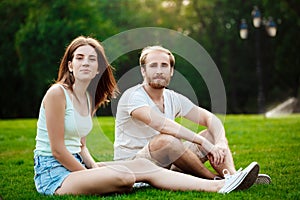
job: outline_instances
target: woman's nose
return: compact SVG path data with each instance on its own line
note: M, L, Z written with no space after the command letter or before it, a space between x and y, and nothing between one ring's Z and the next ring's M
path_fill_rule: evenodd
M89 65L89 59L88 58L84 58L83 61L83 65Z

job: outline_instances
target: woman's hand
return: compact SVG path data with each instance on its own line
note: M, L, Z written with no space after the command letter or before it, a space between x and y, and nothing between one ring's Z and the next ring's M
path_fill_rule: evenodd
M100 166L95 162L91 164L91 168L98 168Z

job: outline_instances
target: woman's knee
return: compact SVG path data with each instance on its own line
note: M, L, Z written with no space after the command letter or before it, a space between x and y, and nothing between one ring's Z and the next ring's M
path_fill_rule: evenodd
M133 172L128 169L127 167L121 166L113 166L113 170L114 172L112 176L112 178L117 185L115 185L121 189L131 189L136 180L136 178Z
M147 170L152 169L159 169L159 167L153 163L153 162L148 159L144 158L139 158L137 159L136 159L132 162L135 162L135 165L139 166L139 168Z

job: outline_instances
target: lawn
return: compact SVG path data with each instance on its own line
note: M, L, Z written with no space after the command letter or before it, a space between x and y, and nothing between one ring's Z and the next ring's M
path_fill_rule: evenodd
M283 118L267 119L260 115L227 115L225 119L224 124L231 149L233 153L236 168L244 167L252 161L257 161L260 165L261 169L261 173L266 173L270 175L272 179L272 185L256 185L245 191L233 192L226 195L222 195L215 193L193 192L183 192L163 191L152 188L148 188L136 189L129 194L105 196L104 199L197 199L300 199L300 152L300 115L293 115ZM36 119L17 119L15 120L0 120L0 199L96 199L100 198L96 196L45 196L41 195L36 192L33 180L33 151L35 143ZM88 145L95 159L100 160L112 160L113 149L112 149L114 125L114 118L110 117L100 117L95 119L95 127L88 139ZM194 125L183 120L178 121L193 130L200 130L201 128Z

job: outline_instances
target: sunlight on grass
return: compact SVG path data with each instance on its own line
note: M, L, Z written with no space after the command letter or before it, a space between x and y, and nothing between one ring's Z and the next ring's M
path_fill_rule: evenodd
M231 193L225 196L213 193L187 192L179 192L163 191L151 188L141 189L135 189L132 193L119 195L114 195L103 197L103 199L190 199L198 198L215 199L297 199L300 195L299 173L300 167L300 158L299 154L300 144L300 115L293 115L283 118L267 119L260 115L227 115L224 120L224 124L227 136L234 158L236 168L244 167L252 161L257 161L260 165L261 169L261 173L266 173L270 175L273 181L271 185L255 185L250 190ZM0 120L0 189L0 198L5 199L99 199L99 197L89 196L78 196L48 197L38 194L35 189L33 179L33 150L35 145L36 123L36 119L19 119L17 120ZM114 117L99 117L94 119L94 128L88 138L88 146L94 157L98 160L111 160L113 155L114 127ZM177 121L194 131L198 132L204 128L182 119L177 119Z

